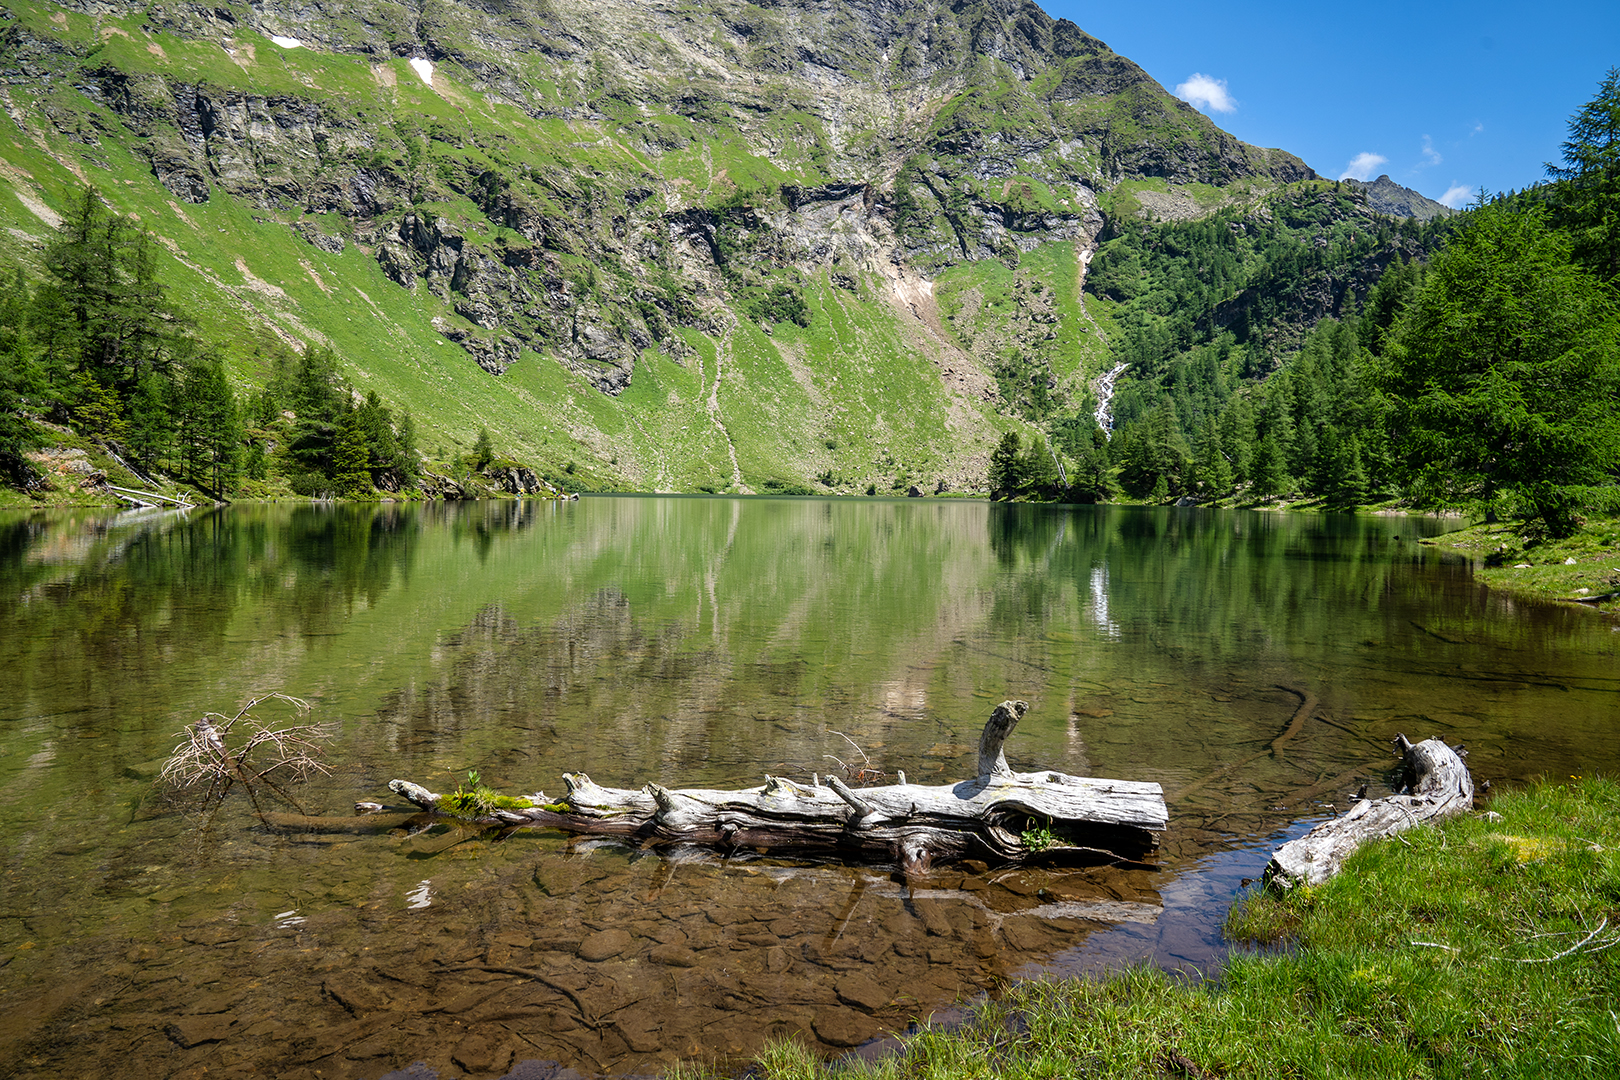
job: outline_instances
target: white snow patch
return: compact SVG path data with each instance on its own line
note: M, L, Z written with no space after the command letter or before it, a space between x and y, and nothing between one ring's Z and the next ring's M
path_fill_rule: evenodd
M423 58L414 58L409 61L410 66L414 69L428 87L432 88L433 61Z
M270 40L276 45L285 49L292 49L304 47L302 42L298 39L286 36L278 35L271 35Z

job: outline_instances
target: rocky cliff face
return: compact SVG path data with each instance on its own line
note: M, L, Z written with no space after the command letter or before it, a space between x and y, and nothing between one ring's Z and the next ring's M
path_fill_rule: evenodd
M13 0L0 14L0 58L18 146L43 147L58 178L117 184L115 205L161 207L152 228L228 203L285 232L306 254L292 259L329 296L359 294L369 317L405 306L482 370L474 377L506 381L529 350L611 399L626 393L648 364L670 363L695 375L697 388L661 387L659 401L684 412L679 435L664 436L620 409L623 437L604 434L599 416L574 418L554 466L573 456L602 460L601 482L637 486L690 483L660 473L663 458L690 454L717 483L751 490L750 468L792 487L818 475L834 491L909 484L921 466L875 444L905 436L936 483L958 489L982 473L1007 371L1039 370L1055 392L1077 397L1104 362L1107 341L1079 304L1085 261L1126 183L1175 194L1184 185L1243 186L1246 198L1314 176L1295 156L1237 141L1100 41L1024 0L771 0L483 0L477 3L286 0L223 3ZM318 338L338 315L264 310L264 289L292 289L289 280L248 282L249 297L205 266L254 261L227 230L159 236L178 258L206 247L196 272L285 342ZM771 448L754 464L727 419L721 380L746 381L751 402L790 391L776 418L749 422ZM388 394L396 364L442 361L448 348L416 356L377 349L351 358ZM539 454L546 429L526 424L512 436ZM347 280L358 253L386 285ZM120 154L135 154L143 180L118 179ZM774 338L735 355L744 330ZM902 378L885 368L915 356L921 365ZM49 184L37 177L26 197L47 200ZM1019 317L1033 302L1050 309L1041 320ZM907 404L877 401L902 386Z
M1122 179L1148 177L1216 185L1251 177L1279 184L1312 175L1295 157L1239 143L1080 28L1015 0L949 6L938 2L658 3L618 0L406 5L380 2L127 5L79 0L69 8L98 17L122 16L191 41L215 44L244 74L238 86L75 56L58 42L16 31L7 43L10 58L31 61L42 79L64 78L127 125L158 181L177 199L197 205L221 192L273 212L337 216L348 236L308 229L313 244L364 243L399 288L425 288L454 309L434 324L492 374L503 372L524 345L552 355L612 395L630 382L636 354L682 327L709 327L714 306L735 306L737 292L774 274L903 265L929 277L958 262L1005 258L1057 240L1088 244L1101 225L1097 196ZM256 92L251 69L278 60L268 38L374 62L406 57L540 123L561 121L595 136L575 161L523 162L503 133L472 123L391 115L384 100L393 71L373 67L372 93ZM432 202L470 202L497 236L470 236L466 221L420 211ZM569 271L568 255L589 261L613 286L592 288ZM674 303L668 278L694 302Z
M1437 217L1447 216L1455 212L1449 207L1430 199L1414 190L1395 183L1385 174L1370 182L1350 179L1345 182L1365 194L1370 208L1377 213L1399 218L1412 218L1425 222Z

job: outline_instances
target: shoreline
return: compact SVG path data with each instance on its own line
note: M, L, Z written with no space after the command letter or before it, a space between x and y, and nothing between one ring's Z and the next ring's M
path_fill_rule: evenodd
M848 1054L825 1062L791 1039L767 1047L749 1072L766 1080L890 1080L921 1075L943 1080L989 1075L1032 1080L1053 1076L1474 1075L1484 1063L1490 1075L1620 1075L1620 1031L1608 1006L1620 992L1620 920L1611 891L1620 875L1620 784L1603 778L1575 777L1500 794L1484 809L1367 845L1332 880L1279 893L1241 892L1226 926L1236 948L1219 979L1194 983L1157 970L1129 968L1091 979L1037 980L1013 984L1003 996L975 1005L969 1016L886 1040L878 1054ZM673 1074L692 1078L716 1074L693 1065Z
M1420 544L1467 557L1473 562L1476 579L1493 590L1540 602L1556 602L1591 610L1611 619L1620 618L1620 518L1592 516L1569 538L1538 540L1534 535L1525 537L1522 522L1479 523L1434 537L1419 539Z

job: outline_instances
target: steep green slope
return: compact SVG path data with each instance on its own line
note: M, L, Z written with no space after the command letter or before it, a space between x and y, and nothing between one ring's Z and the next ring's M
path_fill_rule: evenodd
M1081 404L1087 383L1110 364L1105 328L1082 295L1083 268L1109 218L1249 201L1313 174L1294 157L1241 144L1092 37L1026 3L567 3L122 5L16 2L0 10L0 63L15 74L0 91L0 259L36 269L40 245L80 184L95 184L115 211L134 214L164 245L166 281L224 351L239 386L261 385L275 349L332 344L353 384L413 413L430 460L458 455L486 425L501 450L584 487L753 491L978 490L999 432Z

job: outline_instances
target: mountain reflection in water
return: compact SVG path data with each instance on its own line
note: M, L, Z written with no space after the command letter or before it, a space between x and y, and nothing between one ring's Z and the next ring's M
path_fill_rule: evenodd
M1616 644L1610 624L1588 612L1506 601L1415 542L1434 521L1113 507L1005 507L962 501L608 497L577 502L355 507L246 507L172 515L31 514L0 517L0 822L8 852L0 898L0 1055L12 1075L379 1077L421 1061L438 1074L495 1076L527 1059L589 1072L661 1073L676 1059L742 1059L775 1035L808 1038L829 1051L861 1043L1021 974L1070 974L1143 959L1176 968L1220 962L1219 921L1243 877L1256 876L1271 846L1326 814L1363 780L1382 785L1395 732L1467 743L1476 778L1503 782L1616 767ZM1006 747L1012 765L1163 784L1172 820L1157 867L947 868L910 891L887 869L639 850L541 833L404 835L387 823L336 833L267 829L238 798L204 818L158 799L151 780L184 724L272 689L307 699L335 729L330 773L298 789L309 814L341 815L400 776L449 791L471 771L509 793L557 787L565 770L614 786L756 786L767 773L807 778L851 759L850 737L877 768L931 784L970 776L978 732L995 701L1018 696L1033 706Z

